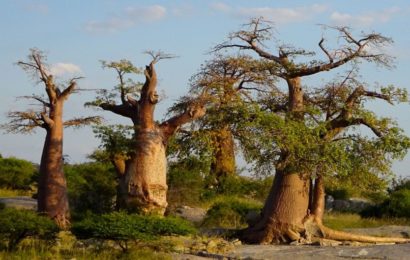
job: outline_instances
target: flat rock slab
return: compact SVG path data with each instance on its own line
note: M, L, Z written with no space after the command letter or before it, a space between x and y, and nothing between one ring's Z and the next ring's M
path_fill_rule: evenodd
M339 246L331 247L309 246L285 246L263 245L244 245L236 247L236 250L225 256L234 259L258 260L267 259L280 259L303 260L313 259L317 260L338 259L395 259L399 260L410 259L410 244L395 244L391 245L382 245L360 246Z
M34 199L30 197L25 196L22 196L18 197L14 197L0 198L0 203L4 204L6 207L10 207L15 208L22 209L37 210L37 200Z

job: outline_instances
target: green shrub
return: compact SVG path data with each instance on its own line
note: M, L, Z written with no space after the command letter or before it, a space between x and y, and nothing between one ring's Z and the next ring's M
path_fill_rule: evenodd
M410 180L406 179L403 179L398 182L394 183L392 188L389 192L389 196L383 202L367 208L359 214L363 217L387 217L410 218Z
M335 199L340 200L348 200L352 195L350 191L346 188L339 188L341 189L336 189L330 190L332 189L326 190L326 194L330 195L331 196Z
M392 189L389 191L392 192L405 189L410 190L410 179L408 178L399 178L398 180L394 180L392 185Z
M80 239L93 238L107 240L115 240L125 251L127 248L127 240L139 241L151 240L160 236L169 235L185 235L195 233L195 228L188 222L179 218L169 217L165 218L157 216L145 216L133 214L128 214L124 212L113 212L113 213L101 215L90 215L81 221L73 224L72 229L73 234Z
M0 239L5 245L8 250L14 250L23 239L27 237L35 237L40 239L53 240L59 230L55 223L47 217L41 216L36 213L32 211L26 210L19 210L11 208L7 208L0 210Z
M202 193L203 195L205 185L204 180L204 172L202 162L200 162L198 158L192 157L180 162L171 163L167 176L167 182L168 188L167 197L169 206L185 205L196 206L200 200Z
M382 215L386 216L399 217L403 217L410 218L410 189L400 189L402 190L398 190L391 193L389 198L382 204Z
M28 161L11 157L12 158L0 158L0 187L4 188L19 189L28 189L31 184L35 182L35 175L37 171L36 167L32 163Z
M107 213L113 210L115 202L116 190L117 182L115 173L111 165L108 165L100 163L82 163L84 164L70 165L66 165L64 170L66 175L70 207L74 218L81 218L84 213L88 211L93 213L100 214Z
M252 211L259 212L262 207L261 203L256 202L247 200L231 198L225 198L227 199L214 203L211 207L207 212L206 216L203 222L203 226L208 227L236 228L240 228L247 225L246 218L247 214Z

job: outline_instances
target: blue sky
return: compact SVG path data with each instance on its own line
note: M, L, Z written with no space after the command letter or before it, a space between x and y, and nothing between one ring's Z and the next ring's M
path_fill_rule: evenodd
M157 118L163 118L167 107L188 90L189 78L210 55L206 53L212 46L225 40L228 33L238 29L252 17L262 16L273 21L276 27L276 38L281 42L318 51L317 44L324 33L319 24L352 26L356 33L376 31L393 38L395 42L393 46L386 48L386 52L396 57L396 69L390 71L367 65L363 65L363 79L371 83L392 84L409 89L410 47L410 3L406 1L385 0L373 1L364 0L324 1L247 1L243 0L231 1L160 1L76 0L44 1L14 0L0 0L0 89L0 122L5 122L7 111L26 108L28 103L14 97L42 92L42 87L35 85L15 63L25 58L31 48L36 47L47 52L52 71L63 80L75 75L86 77L79 82L80 88L109 88L115 84L115 76L113 72L101 69L100 60L116 60L124 58L131 60L139 67L149 62L149 57L141 53L145 50L160 50L177 55L178 58L161 62L157 67L160 80L159 89L165 93L166 99L158 105ZM45 133L40 129L31 135L14 135L0 133L0 153L4 156L15 156L39 162ZM81 162L98 144L89 128L79 130L67 130L65 134L64 153L68 155L72 162ZM66 118L86 114L99 114L104 116L108 123L128 123L110 114L82 107L85 102L92 99L92 93L85 92L70 98L66 105ZM377 103L372 105L377 112L397 119L400 125L410 134L409 105L391 106ZM403 162L395 163L394 169L398 174L405 175L410 167L410 155ZM319 82L328 75L324 75L307 80L310 84Z

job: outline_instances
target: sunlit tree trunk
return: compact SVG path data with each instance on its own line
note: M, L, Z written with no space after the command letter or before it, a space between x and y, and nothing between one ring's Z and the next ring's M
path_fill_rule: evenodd
M55 221L61 228L67 228L70 223L70 217L67 193L67 185L63 170L63 125L62 118L63 102L57 102L51 111L50 118L53 120L53 124L45 130L47 131L40 165L40 171L38 193L38 211L47 215Z

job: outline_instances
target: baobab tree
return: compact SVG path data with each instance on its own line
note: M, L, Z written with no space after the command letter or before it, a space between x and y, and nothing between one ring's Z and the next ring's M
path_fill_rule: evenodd
M204 154L203 150L207 150L210 158L210 184L217 187L225 177L235 176L236 172L236 147L235 142L236 136L240 134L246 135L246 132L236 129L237 122L241 120L249 120L248 116L252 114L252 110L256 99L261 92L266 93L276 92L275 79L270 75L264 62L245 55L216 55L200 67L199 72L194 75L191 80L191 93L196 93L205 91L209 97L208 114L192 123L190 129L179 134L177 140L180 148L177 155L181 157L189 157L193 154ZM177 103L170 111L178 111L181 104Z
M152 57L152 61L145 68L144 72L145 78L145 82L137 93L132 93L139 98L132 97L131 92L133 88L128 88L124 76L130 73L139 73L140 71L129 62L124 60L117 62L104 63L103 67L113 68L117 73L119 81L118 89L121 102L116 104L113 96L105 95L93 102L88 103L88 105L93 105L127 118L131 119L134 130L135 145L131 156L126 162L125 173L120 182L121 198L122 203L128 210L149 213L153 213L164 214L167 205L166 196L167 189L166 178L167 163L166 154L167 143L169 139L177 130L180 126L204 115L205 111L204 100L200 98L187 98L183 112L166 120L161 123L157 123L154 118L154 111L159 99L157 92L157 77L155 66L158 61L165 59L172 58L172 56L162 53L146 52Z
M9 132L14 133L31 133L38 127L42 128L46 131L46 135L40 165L40 174L38 184L38 193L37 197L38 205L38 211L45 214L55 221L59 227L65 229L69 227L70 223L70 215L67 194L66 181L63 170L63 128L68 127L78 127L89 124L99 122L100 117L88 117L76 118L69 120L63 120L63 113L64 103L72 93L76 92L78 77L73 77L65 88L57 84L54 77L51 73L49 67L46 63L46 56L40 51L36 49L31 49L27 61L19 61L17 64L31 76L45 87L46 97L39 95L24 96L23 98L34 100L38 102L43 107L39 111L31 109L26 111L13 111L8 114L10 122L2 126Z
M387 161L396 156L400 157L409 146L409 141L390 120L379 119L372 113L363 109L363 99L376 98L389 101L397 91L385 89L380 93L368 90L362 85L357 86L352 90L343 92L339 102L328 116L326 111L318 114L326 119L319 121L312 114L318 113L312 107L302 85L302 78L334 70L343 66L354 65L359 61L373 62L379 65L388 67L391 61L388 55L377 53L377 49L391 43L391 39L375 33L366 34L357 39L347 27L333 27L345 44L332 51L326 48L324 38L318 44L326 60L317 59L307 62L301 62L301 57L315 55L315 53L286 46L279 46L277 54L266 50L266 40L271 38L272 26L261 19L253 19L246 29L231 34L229 40L215 47L215 51L234 49L255 54L271 64L270 73L279 79L283 80L287 87L286 99L284 103L274 103L267 106L273 112L266 115L270 120L264 120L269 126L266 130L271 141L264 151L274 159L275 167L275 176L271 191L266 201L260 217L256 224L244 230L243 239L252 243L288 243L293 241L310 242L315 238L326 238L342 240L354 240L368 242L407 242L409 239L391 238L379 238L360 236L334 231L326 227L322 223L324 204L324 196L323 179L331 168L326 163L332 166L337 165L337 156L341 156L342 146L334 145L347 129L356 126L365 126L372 130L377 137L373 144ZM359 140L352 138L349 147L360 144ZM312 177L316 177L314 187L310 181ZM262 141L266 144L267 137L263 136Z

